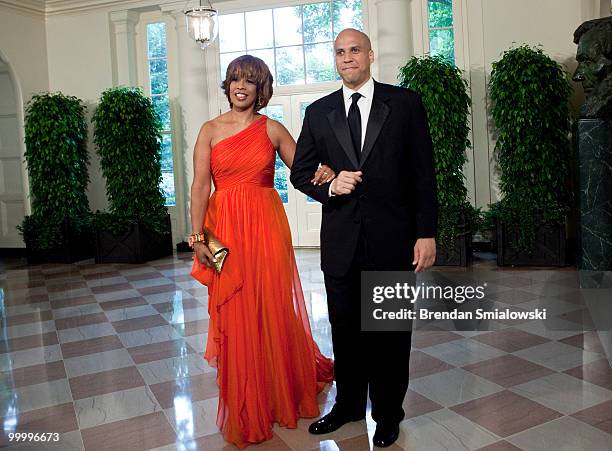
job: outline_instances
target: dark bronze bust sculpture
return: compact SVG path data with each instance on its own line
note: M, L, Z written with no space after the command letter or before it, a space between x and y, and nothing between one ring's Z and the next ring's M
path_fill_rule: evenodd
M612 16L583 22L574 33L574 43L578 44L576 59L579 63L573 76L573 80L582 83L586 99L580 111L580 118L612 118Z

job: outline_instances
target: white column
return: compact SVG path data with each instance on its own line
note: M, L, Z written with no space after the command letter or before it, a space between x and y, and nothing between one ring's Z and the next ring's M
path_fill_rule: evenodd
M410 6L411 2L406 0L376 0L378 35L378 48L374 50L378 60L379 70L379 81L391 84L397 84L397 77L399 73L399 68L405 65L409 57L412 56L412 26L410 10Z
M137 71L136 38L136 25L138 22L140 14L137 12L129 10L115 11L110 13L110 19L114 26L116 48L117 78L116 80L118 85L137 86L138 82Z
M175 169L177 190L182 190L182 216L184 220L183 233L187 234L191 233L191 226L189 217L190 189L193 178L193 150L201 125L210 118L208 108L208 91L206 73L205 53L194 40L190 38L187 32L186 19L182 9L186 3L183 1L161 6L162 11L169 14L174 18L177 38L178 53L177 57L178 67L178 95L176 99L172 99L171 103L176 119L177 128L175 134L177 149L182 154L181 163L183 167ZM177 193L177 203L179 200L179 193Z

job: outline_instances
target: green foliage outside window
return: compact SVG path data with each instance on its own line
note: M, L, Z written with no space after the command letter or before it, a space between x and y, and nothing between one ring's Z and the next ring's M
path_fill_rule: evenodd
M463 78L460 70L440 55L436 56L412 57L405 66L400 69L400 85L413 90L419 93L427 113L429 127L433 145L435 164L439 212L438 233L437 239L440 245L447 248L452 247L456 238L462 234L473 233L478 223L479 213L467 200L467 190L464 183L465 177L462 171L467 160L466 149L470 148L468 119L471 101L468 92L467 82Z
M118 87L104 91L92 119L94 126L94 139L100 159L101 170L106 180L106 189L110 205L109 213L96 214L97 226L109 229L117 235L127 230L132 223L141 222L157 232L162 233L166 231L166 209L163 195L159 187L162 175L160 159L161 143L161 124L150 99L138 88Z
M153 105L161 120L163 135L161 161L162 171L162 179L160 187L164 195L167 206L173 206L176 202L174 180L171 129L171 120L168 87L167 38L166 33L166 25L163 21L147 24L147 48L150 88Z
M330 3L316 3L312 4L303 5L302 9L303 17L303 29L304 43L311 43L331 41L332 39L332 18L330 10ZM299 9L295 12L298 13Z
M429 26L432 28L453 27L452 0L428 0L428 8Z
M454 40L452 0L428 0L428 21L429 31L430 55L441 55L450 62L454 64Z
M46 250L66 244L63 234L63 226L65 219L71 228L79 233L88 231L90 221L90 212L86 192L88 181L87 127L85 117L85 107L79 99L59 93L47 93L33 96L26 106L25 129L26 158L29 177L32 214L24 219L22 226L18 227L30 249Z
M334 31L334 39L339 32L346 28L354 28L363 31L363 23L362 0L332 0L332 11Z
M155 23L151 23L147 25L147 30L148 58L163 58L167 57L166 34L166 27L164 22L157 22Z
M533 247L537 227L544 223L563 224L571 203L571 193L568 186L570 173L569 112L568 102L571 89L567 75L559 64L544 53L541 48L534 48L524 45L504 52L501 59L493 63L489 89L492 106L491 111L497 133L496 150L500 176L500 189L504 198L492 206L489 217L501 219L510 229L518 232L518 248L529 252Z

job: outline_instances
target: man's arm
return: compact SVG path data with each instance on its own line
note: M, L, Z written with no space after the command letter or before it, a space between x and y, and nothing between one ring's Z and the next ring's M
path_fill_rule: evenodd
M315 185L311 182L312 176L316 171L319 165L322 161L317 150L310 126L310 105L306 110L305 117L300 135L297 142L296 150L291 169L290 180L294 187L300 191L318 201L325 206L329 199L330 182L319 185Z
M432 144L427 119L426 111L418 94L413 94L410 109L410 118L408 122L408 135L411 159L411 167L416 193L415 199L416 211L416 238L435 238L437 230L437 198L435 169Z
M432 144L428 126L426 111L418 94L412 94L412 99L408 124L412 175L414 180L416 217L416 241L413 251L413 265L416 265L415 272L424 271L434 264L436 256L436 246L435 239L437 228L437 200L435 170Z

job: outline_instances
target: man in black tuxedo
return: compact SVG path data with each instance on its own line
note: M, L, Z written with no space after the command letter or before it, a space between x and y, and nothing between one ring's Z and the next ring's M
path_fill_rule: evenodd
M298 189L322 203L321 246L321 264L324 274L335 361L336 402L330 413L313 423L308 430L313 434L326 434L347 423L365 418L368 387L372 404L372 416L377 424L373 445L384 447L396 442L399 434L399 424L405 415L402 406L408 383L408 370L411 341L411 332L363 332L360 323L360 291L361 271L414 270L418 272L427 269L435 261L435 240L437 221L437 201L432 147L425 112L419 96L410 90L376 82L371 77L370 66L375 58L369 38L359 30L347 29L340 33L335 42L336 68L344 83L341 89L311 104L307 109L291 172L291 182ZM312 185L310 177L321 163L327 163L338 175L331 183Z

